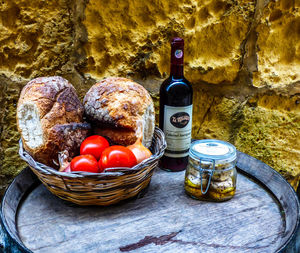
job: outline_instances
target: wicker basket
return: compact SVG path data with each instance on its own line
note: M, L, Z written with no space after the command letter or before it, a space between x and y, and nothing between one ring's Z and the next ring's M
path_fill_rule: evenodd
M157 166L159 160L163 154L166 147L166 143L163 132L158 128L156 126L150 149L153 155L139 164L131 168L114 168L106 169L106 173L71 172L73 173L64 172L60 172L50 167L35 161L23 148L23 144L21 140L19 153L22 159L26 161L32 170L46 187L55 195L65 200L81 205L100 205L105 206L117 203L122 200L136 196L141 190L147 187L150 182L154 170Z

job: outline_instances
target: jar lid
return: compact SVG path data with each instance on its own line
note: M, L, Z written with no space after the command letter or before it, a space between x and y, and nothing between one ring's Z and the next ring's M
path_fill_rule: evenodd
M201 159L204 163L206 161L210 161L214 160L216 165L217 164L227 163L231 162L236 159L236 150L235 146L225 141L210 139L206 139L204 140L200 140L193 142L192 143L190 147L189 153L190 157L194 159L199 160Z

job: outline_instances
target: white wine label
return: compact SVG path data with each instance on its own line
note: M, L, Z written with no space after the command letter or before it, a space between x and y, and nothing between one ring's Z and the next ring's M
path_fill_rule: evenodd
M192 105L181 107L177 107L164 105L164 127L163 131L165 135L167 144L167 148L164 154L165 156L177 158L182 157L188 156L191 140L192 118L192 110L193 106Z

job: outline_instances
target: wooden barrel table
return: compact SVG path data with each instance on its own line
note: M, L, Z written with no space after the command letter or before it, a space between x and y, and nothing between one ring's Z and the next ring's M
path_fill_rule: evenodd
M156 169L147 192L143 197L123 202L114 206L104 207L86 207L76 206L61 200L52 194L42 185L38 181L34 174L27 168L17 177L9 187L2 201L1 212L1 219L3 230L0 234L2 238L2 250L9 252L72 252L80 253L93 252L230 252L300 252L296 240L299 235L299 204L297 196L292 188L281 175L265 164L245 154L238 152L238 165L237 190L234 198L226 202L216 203L194 200L185 194L183 185L185 172L171 173Z

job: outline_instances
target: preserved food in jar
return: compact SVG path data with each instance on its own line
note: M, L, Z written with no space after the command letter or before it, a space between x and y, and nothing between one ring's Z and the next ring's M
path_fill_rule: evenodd
M223 141L215 140L201 140L192 143L189 153L189 160L185 176L185 190L187 194L196 199L216 201L223 201L231 199L235 195L236 187L236 179L237 175L236 168L236 148L231 144Z

